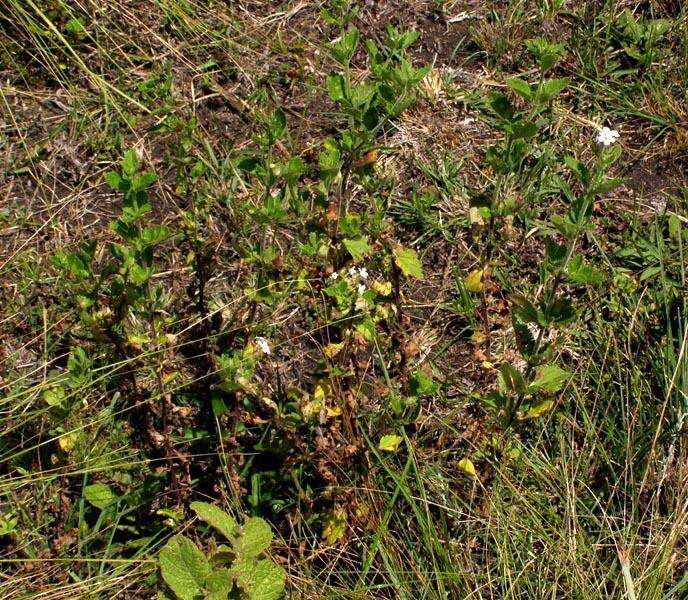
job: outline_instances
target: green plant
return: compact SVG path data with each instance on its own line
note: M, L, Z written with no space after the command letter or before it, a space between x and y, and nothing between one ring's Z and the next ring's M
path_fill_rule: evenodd
M669 29L671 22L665 19L652 19L636 18L632 11L627 8L620 14L614 26L615 36L628 57L636 62L638 67L646 69L651 66L657 55L657 46Z
M261 554L269 548L272 538L270 526L260 518L250 518L240 527L235 519L214 505L202 502L194 502L190 505L199 518L221 534L231 545L221 544L207 555L188 538L181 535L172 537L161 551L159 557L161 575L168 589L164 597L182 600L226 600L230 598L245 598L249 600L277 600L284 595L285 571L266 558L260 558Z

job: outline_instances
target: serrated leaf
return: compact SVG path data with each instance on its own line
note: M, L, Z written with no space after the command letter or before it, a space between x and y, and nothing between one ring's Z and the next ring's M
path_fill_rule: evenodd
M83 497L92 505L102 510L118 501L118 497L108 484L91 484L83 488Z
M523 97L524 99L529 100L532 98L532 90L530 84L523 80L518 78L509 78L506 82L509 87L510 88L519 95Z
M120 192L125 192L129 189L129 185L128 181L124 180L119 173L114 171L110 171L105 175L105 179L109 186L114 190Z
M411 249L401 249L401 248L394 251L394 259L396 264L405 276L423 280L424 276L422 264L415 250Z
M206 579L211 575L211 567L205 556L192 541L182 536L175 536L169 540L165 547L161 550L159 558L162 577L165 582L180 600L196 600L201 595Z
M570 78L561 78L557 79L552 79L547 81L543 83L541 92L545 101L551 100L554 96L558 94L567 87L570 82Z
M242 529L242 533L232 542L237 554L250 558L254 558L269 547L273 536L270 526L266 521L260 518L254 517L247 520Z
M238 524L234 518L221 509L209 503L196 501L191 503L191 507L199 518L220 532L223 536L229 540L233 540L236 536L238 532Z
M259 560L243 558L236 561L233 566L232 571L239 585L246 593L250 600L277 600L283 597L286 574L283 569L267 560Z
M357 262L362 259L372 250L365 237L362 236L357 238L344 238L342 241L346 249Z
M562 369L556 365L551 364L539 367L535 380L531 383L530 387L552 393L559 391L571 376L570 372Z
M389 434L382 437L379 442L378 447L379 450L389 452L396 452L400 444L403 440L402 436L397 435L393 434Z
M134 150L128 150L125 154L123 158L121 163L122 169L126 175L130 176L130 177L134 175L138 169L139 164L139 160L137 155Z

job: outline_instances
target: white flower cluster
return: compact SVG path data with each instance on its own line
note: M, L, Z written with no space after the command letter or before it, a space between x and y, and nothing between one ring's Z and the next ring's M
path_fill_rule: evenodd
M361 295L366 291L366 287L365 282L369 277L369 273L365 267L357 268L353 266L348 269L348 275L353 279L358 282L357 286L358 294ZM330 280L337 280L339 276L338 272L333 272L330 276Z
M353 278L358 280L357 290L359 295L363 295L367 288L366 287L365 282L368 278L369 274L366 268L362 267L358 269L352 266L348 270L348 274Z
M616 142L619 139L620 135L618 131L605 126L599 130L596 138L596 142L604 146L609 146Z

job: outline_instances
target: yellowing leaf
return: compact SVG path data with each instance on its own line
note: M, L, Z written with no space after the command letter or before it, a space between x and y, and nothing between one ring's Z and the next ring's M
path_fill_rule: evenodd
M313 400L324 402L328 398L332 397L333 394L331 384L325 380L321 380L316 386L313 395Z
M403 439L400 435L391 434L390 435L386 435L381 438L378 445L378 449L383 451L390 452L396 452L400 444Z
M337 407L331 408L328 407L326 410L327 414L328 417L332 418L340 416L342 412L341 407Z
M389 281L382 282L376 281L371 286L373 290L382 296L389 296L392 291L392 283Z
M483 226L485 222L482 216L478 207L471 207L469 211L469 220L472 225Z
M464 285L467 291L475 293L481 292L484 289L483 280L484 269L475 269L468 274L464 279Z
M323 536L329 545L333 545L343 537L346 531L347 523L347 513L345 508L340 508L333 511L326 520L323 529Z
M61 449L66 453L70 453L74 449L76 441L76 435L72 434L66 434L59 437L58 443Z
M303 417L306 421L309 421L318 415L322 409L323 406L321 401L311 401L304 404L301 408L301 413Z
M332 358L340 352L344 346L344 342L339 343L333 343L329 344L323 348L323 352L327 358Z
M550 400L546 400L530 408L525 414L522 418L525 419L533 419L541 417L548 413L552 411L555 405L554 401Z
M468 475L472 477L476 477L476 470L471 460L467 458L464 458L459 461L458 465L459 469Z

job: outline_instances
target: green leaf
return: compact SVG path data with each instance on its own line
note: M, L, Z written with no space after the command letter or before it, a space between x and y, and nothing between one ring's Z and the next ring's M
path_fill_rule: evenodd
M108 484L91 484L83 488L83 497L92 505L102 510L117 502L118 497Z
M278 600L283 597L286 574L283 569L267 560L257 561L253 559L244 558L236 561L232 568L232 572L241 588L246 592L250 600Z
M490 106L495 113L507 121L511 121L514 114L514 107L505 95L497 93L492 93L489 100Z
M331 99L336 102L342 101L345 97L345 89L343 77L340 74L334 73L328 76L326 80L327 91Z
M268 126L270 135L272 140L277 140L282 137L287 125L286 116L284 112L281 108L279 108L273 112L269 120Z
M530 84L523 80L518 78L509 78L506 82L509 87L515 92L522 97L527 100L531 100L532 96L532 90Z
M375 321L371 318L364 318L361 322L356 324L355 327L356 331L368 342L373 342L376 336L376 328Z
M584 264L582 255L576 255L570 261L567 269L569 280L574 283L582 285L590 284L595 285L600 284L603 280L603 276L601 272L591 266Z
M247 520L242 529L242 533L232 542L237 554L250 558L254 558L269 547L273 537L271 529L268 523L263 519L254 517Z
M525 120L519 120L511 126L512 133L515 139L528 139L534 137L537 133L537 128L536 124L531 121Z
M125 192L129 190L130 184L127 180L123 179L120 174L114 171L110 171L105 175L105 179L109 186L114 190L120 192Z
M394 250L394 259L396 264L405 276L419 279L423 279L424 275L421 262L416 252L412 249L403 249L399 248Z
M204 586L208 593L205 600L227 600L228 597L234 586L234 579L230 570L226 569L217 569L219 570L214 570L206 580Z
M123 172L131 178L137 172L139 164L139 160L136 153L133 149L129 149L125 154L122 160L121 164Z
M378 445L378 449L383 451L390 452L396 452L400 444L403 440L402 436L397 435L393 434L388 434L381 438Z
M192 541L182 536L175 536L169 540L165 547L161 550L159 558L162 577L171 590L177 595L180 600L196 600L202 593L206 580L211 576L211 567L205 556Z
M549 80L543 83L540 93L544 101L548 101L565 89L570 83L570 78L559 78Z
M191 502L190 507L197 515L201 520L207 523L224 535L228 540L234 540L238 532L238 525L235 519L224 511L214 505L204 502Z
M536 379L531 383L530 388L534 390L541 390L552 393L559 391L571 376L570 372L562 369L556 365L551 364L540 367L537 372Z
M499 368L499 379L500 389L503 391L519 394L523 394L526 389L524 378L520 371L508 363L502 363Z
M362 260L364 256L370 252L371 248L364 236L361 236L357 238L344 238L342 241L346 249L356 261Z

